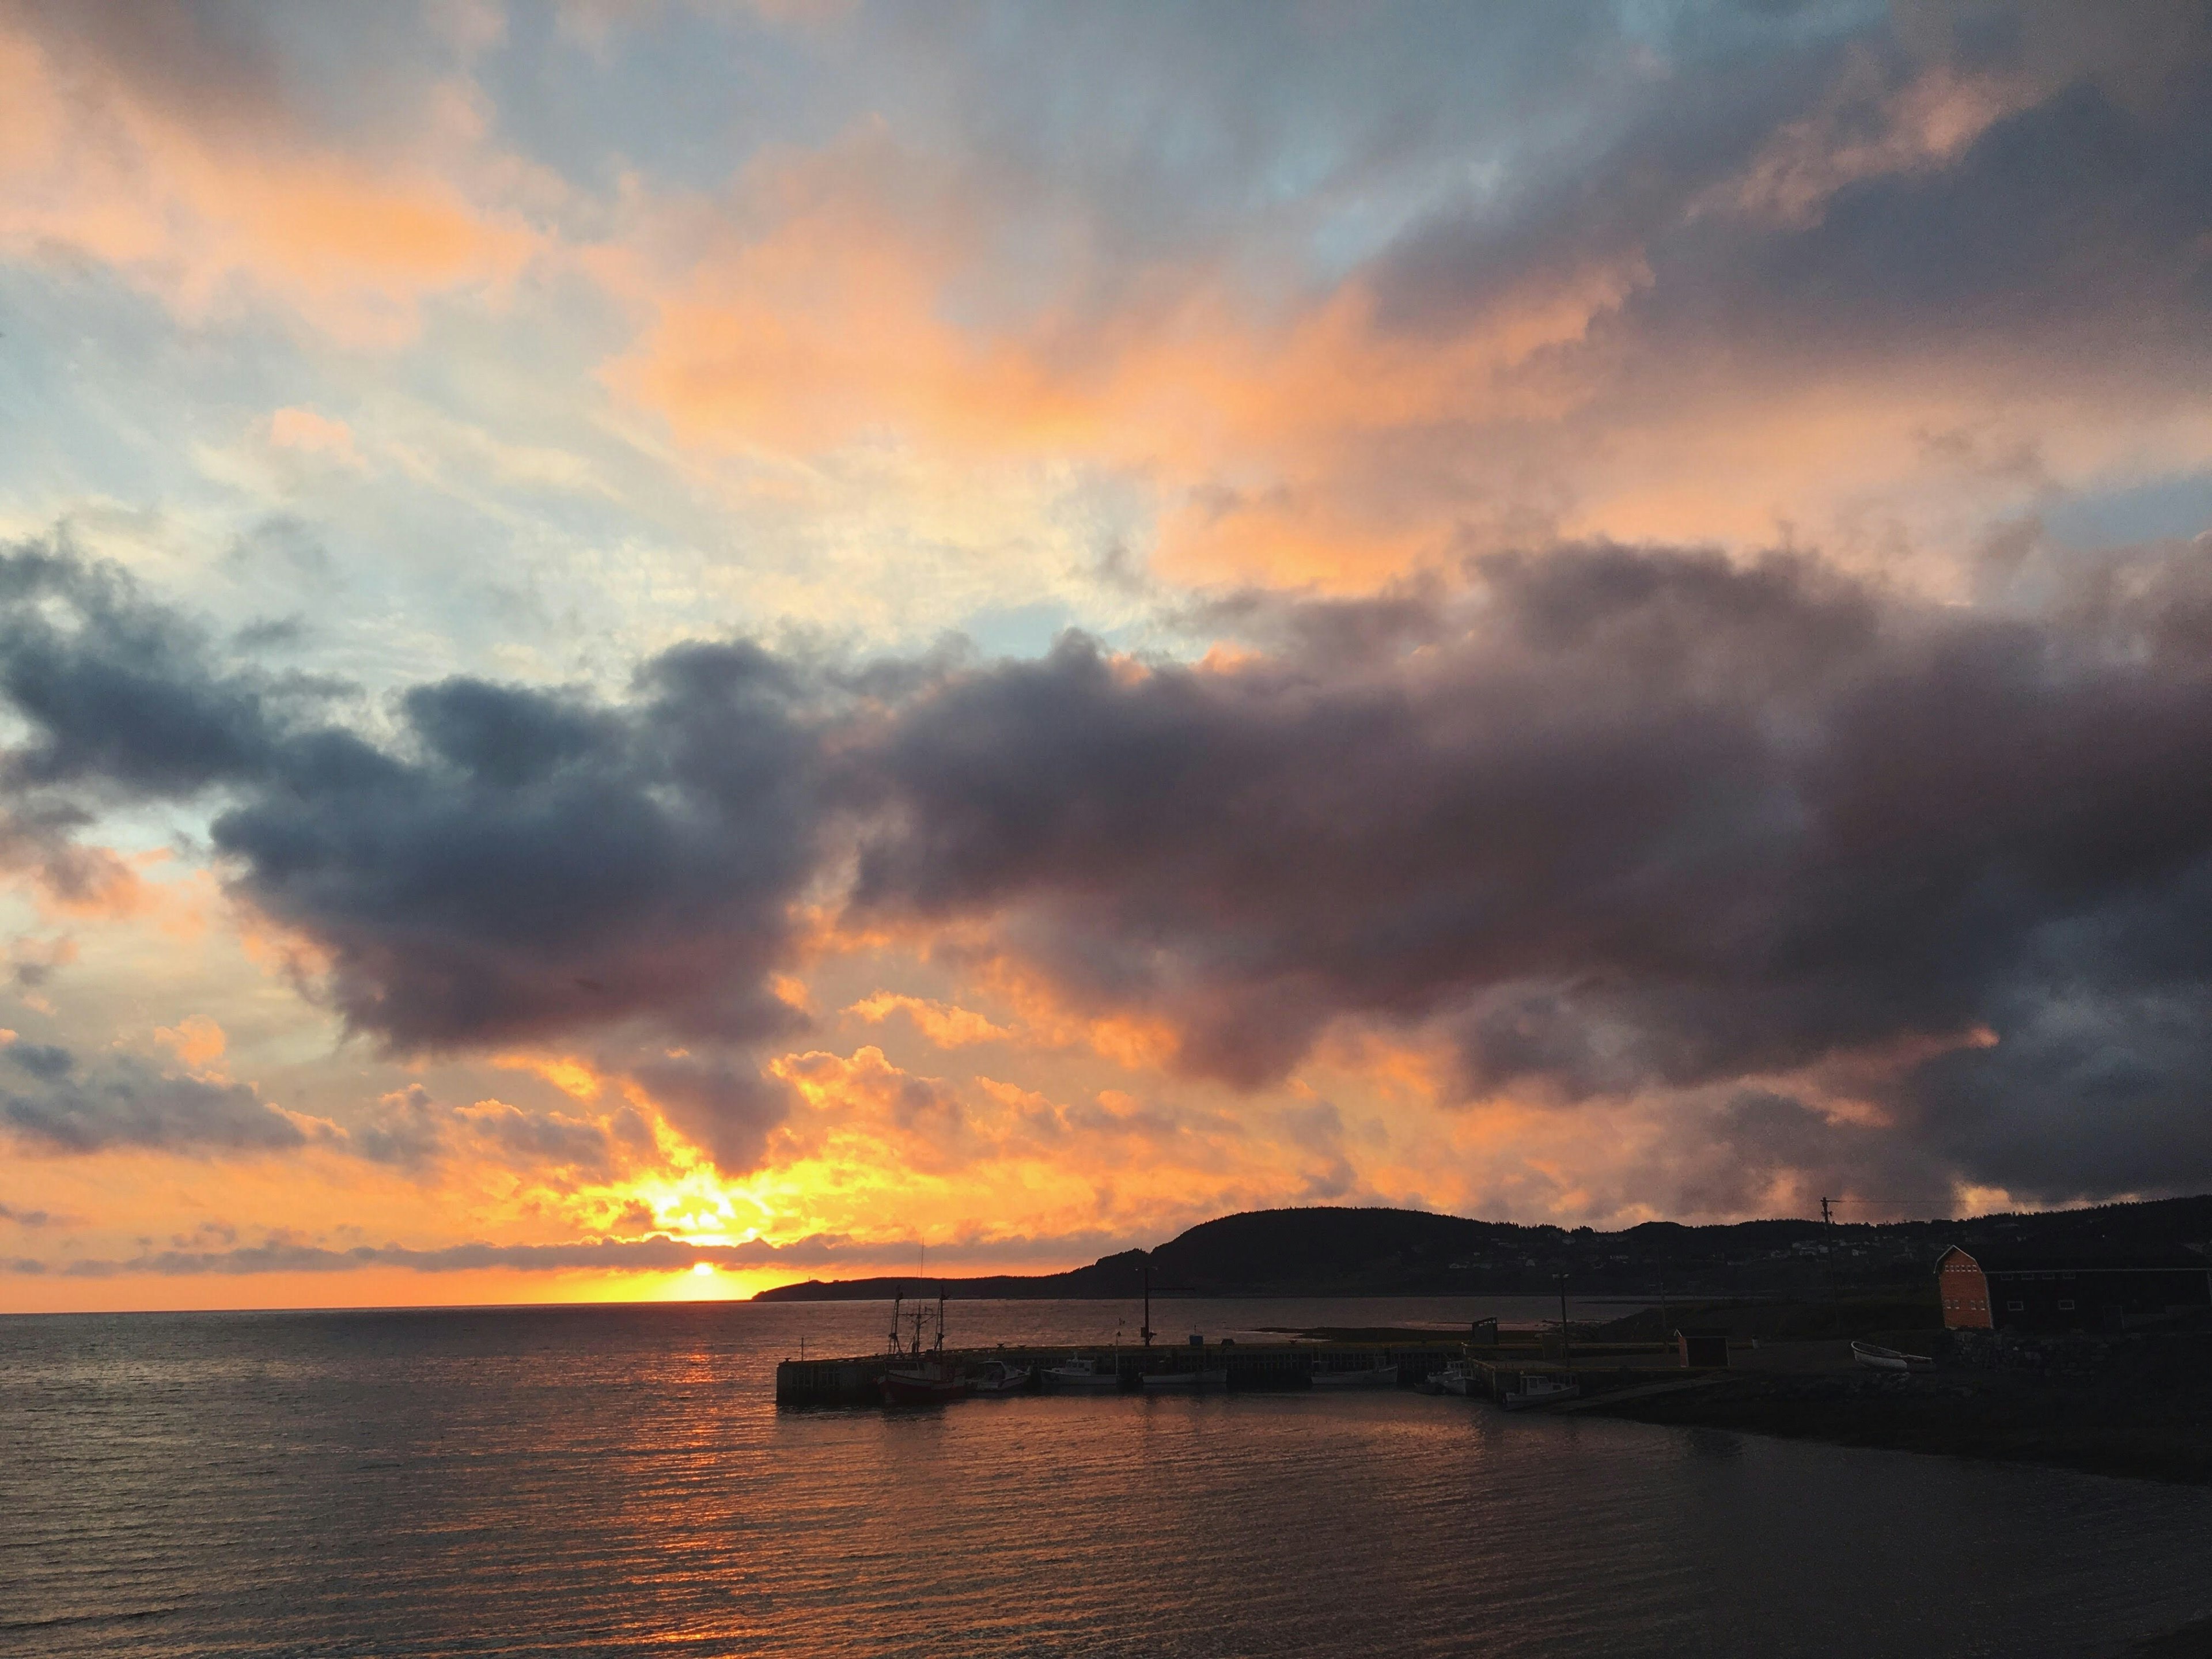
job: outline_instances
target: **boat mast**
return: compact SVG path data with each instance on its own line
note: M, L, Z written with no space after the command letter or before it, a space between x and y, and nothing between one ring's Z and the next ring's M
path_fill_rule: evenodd
M1150 1325L1150 1281L1149 1265L1142 1268L1143 1277L1144 1316L1140 1334L1143 1346L1147 1348L1151 1347L1155 1333Z

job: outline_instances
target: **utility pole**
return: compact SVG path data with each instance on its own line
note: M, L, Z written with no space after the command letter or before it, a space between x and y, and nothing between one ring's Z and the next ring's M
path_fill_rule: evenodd
M1823 1268L1831 1307L1832 1328L1840 1334L1842 1322L1835 1271L1833 1221L1831 1199L1824 1195L1820 1199L1821 1217L1823 1223Z

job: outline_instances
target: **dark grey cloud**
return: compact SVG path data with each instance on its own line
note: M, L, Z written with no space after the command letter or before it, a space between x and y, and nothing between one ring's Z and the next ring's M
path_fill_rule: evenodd
M33 727L34 740L6 757L7 779L19 791L66 784L125 798L176 797L266 766L299 683L213 665L213 644L204 631L165 608L146 603L120 570L80 559L64 544L20 546L0 561L0 694Z
M746 643L684 646L641 668L629 700L610 707L573 694L454 679L412 689L398 701L396 738L381 744L336 720L338 688L228 660L206 631L146 599L120 571L82 561L64 546L25 546L0 559L0 691L28 732L4 763L24 862L40 863L50 882L91 883L106 866L68 838L100 805L161 799L202 804L240 894L278 922L311 935L331 963L324 994L356 1031L404 1052L446 1049L608 1027L641 1019L685 1037L738 1044L791 1029L793 1013L762 987L789 944L788 908L817 865L818 689L792 666ZM664 1066L675 1115L723 1157L754 1156L783 1098L770 1085Z
M769 1133L787 1115L791 1101L781 1082L724 1061L684 1057L650 1060L629 1068L672 1123L710 1152L719 1166L732 1171L758 1167Z
M612 1172L623 1139L650 1146L650 1131L630 1107L623 1107L609 1120L526 1109L492 1099L459 1106L440 1103L419 1083L383 1097L346 1133L346 1148L361 1158L418 1174L432 1171L458 1154L472 1163L499 1162L544 1175L603 1178Z
M2190 1102L2212 1073L2176 1014L2212 991L2212 645L2202 558L2177 547L2042 574L2068 596L2039 614L1925 605L1784 557L1740 568L1717 556L1598 549L1486 562L1473 590L1395 627L1366 606L1341 629L1294 613L1277 636L1330 641L1214 674L1169 666L1133 678L1078 638L1044 659L960 674L908 706L872 758L885 815L863 843L856 904L923 918L998 915L1004 935L1079 1002L1146 1011L1181 1032L1186 1067L1248 1085L1278 1076L1334 1018L1438 1022L1458 1034L1469 1091L1530 1087L1566 1101L1793 1071L1865 1046L1988 1029L1999 1041L1914 1069L1893 1092L1899 1141L1943 1168L2053 1194L2166 1186L2212 1176L2212 1121ZM1774 1147L1776 1120L1746 1120L1737 1138Z
M1941 341L1947 350L1988 354L1995 363L2060 359L2096 376L2157 367L2161 355L2180 350L2202 362L2200 332L2212 295L2203 278L2200 242L2212 222L2212 39L2162 99L2132 107L2093 80L2076 80L2044 100L1998 120L1947 166L1884 173L1838 188L1814 223L1784 228L1712 216L1652 244L1654 284L1633 303L1631 325L1655 335L1728 336L1743 349L1844 356Z
M814 738L805 727L801 682L792 667L744 643L681 647L641 669L632 701L608 708L567 694L456 679L413 689L399 701L400 743L383 747L328 717L337 687L223 661L207 633L143 597L121 572L76 558L64 547L23 546L0 560L0 692L31 733L4 761L21 836L45 849L87 821L86 802L160 798L213 804L215 847L241 868L240 890L276 919L308 929L336 958L331 995L356 1028L408 1048L435 1048L608 1023L644 1011L684 1031L743 1039L780 1028L790 1016L755 984L785 941L782 908L811 872Z
M1636 271L1618 311L1597 315L1587 337L1562 346L1605 390L1589 421L1665 410L1723 378L1802 387L1839 369L1858 388L1875 362L1916 362L1932 351L1987 380L2051 390L2054 368L2075 375L2064 395L2155 385L2193 389L2203 374L2212 296L2201 249L2212 225L2212 15L2191 0L2135 7L1923 4L1702 48L1696 40L1668 41L1666 73L1620 88L1615 110L1581 122L1577 138L1512 168L1502 194L1445 204L1418 218L1369 269L1381 323L1392 329L1445 335L1478 322L1492 307L1563 289L1595 270ZM1996 118L1975 131L1966 112L1985 103ZM1953 148L1943 136L1960 122L1972 136Z
M356 1154L371 1162L415 1170L426 1170L441 1160L447 1146L448 1115L422 1085L416 1084L382 1097L364 1121L350 1131L350 1142Z
M1976 608L1931 604L1789 555L1737 564L1716 554L1598 546L1480 562L1461 580L1341 605L1250 595L1214 610L1253 649L1230 668L1117 663L1079 635L1036 660L988 661L956 653L849 671L735 644L686 646L647 663L623 699L453 680L410 691L378 740L192 648L140 659L176 677L175 703L224 713L223 767L150 768L130 730L78 741L73 697L16 696L9 641L46 640L0 603L0 684L31 730L17 793L46 803L167 787L207 805L235 889L330 953L328 994L358 1031L404 1052L589 1033L726 1168L751 1167L786 1102L733 1055L793 1018L765 988L795 951L793 905L841 895L860 920L990 921L1000 943L1079 1007L1146 1014L1177 1033L1181 1068L1248 1087L1280 1078L1337 1019L1449 1033L1470 1096L1507 1087L1562 1102L1684 1091L1706 1102L1705 1138L1751 1175L1785 1156L1900 1175L1881 1149L1770 1103L1713 1116L1712 1099L1788 1099L1779 1078L1869 1050L1987 1034L1874 1085L1895 1145L1938 1171L2057 1197L2212 1179L2212 1127L2195 1101L2212 1067L2190 1016L2212 990L2212 579L2197 549L2164 545L2063 563L2027 552ZM186 637L117 577L92 573L34 589L104 596L74 627L71 673L97 679L109 614L124 641ZM98 1143L118 1113L67 1095L9 1109L52 1144ZM245 1097L195 1106L216 1121L295 1131ZM405 1160L411 1119L374 1126ZM78 1071L55 1060L48 1089L82 1091Z
M330 994L353 1027L404 1048L444 1048L603 1025L643 1013L684 1034L744 1042L786 1028L790 1013L759 987L787 943L787 908L812 869L814 750L791 672L754 647L688 646L642 670L635 701L620 709L592 708L567 695L456 680L416 690L400 705L411 753L392 753L339 728L296 735L253 773L211 826L215 847L240 867L239 890L272 917L312 933L334 958Z
M307 1144L309 1133L264 1101L252 1087L163 1073L135 1056L110 1053L83 1060L58 1047L17 1042L0 1049L0 1067L15 1074L0 1079L0 1121L20 1144L52 1152L82 1153L122 1146L181 1151L265 1152L293 1149Z

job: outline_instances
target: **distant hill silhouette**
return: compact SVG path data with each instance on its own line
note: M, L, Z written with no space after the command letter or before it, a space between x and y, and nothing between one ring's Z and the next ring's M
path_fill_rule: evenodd
M1651 1222L1616 1232L1517 1224L1388 1208L1291 1208L1245 1212L1205 1222L1150 1251L1133 1249L1063 1273L944 1279L918 1275L793 1285L761 1292L757 1300L880 1299L900 1291L969 1298L1127 1298L1139 1295L1149 1268L1153 1296L1323 1296L1530 1293L1553 1290L1563 1270L1577 1295L1646 1295L1662 1285L1680 1295L1801 1292L1817 1284L1907 1285L1922 1280L1942 1248L1954 1243L2048 1250L2081 1245L2204 1248L2212 1238L2212 1194L2066 1211L1990 1215L1964 1220L1870 1224L1782 1218L1705 1227Z

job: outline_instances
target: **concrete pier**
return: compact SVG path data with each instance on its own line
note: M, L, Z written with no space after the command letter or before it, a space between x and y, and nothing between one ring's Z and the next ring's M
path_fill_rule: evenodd
M1086 1345L948 1351L946 1358L963 1368L977 1368L993 1360L1032 1368L1031 1390L1040 1391L1042 1368L1065 1364L1073 1353L1117 1372L1124 1391L1138 1390L1146 1374L1220 1369L1226 1372L1226 1388L1232 1392L1276 1391L1310 1389L1315 1370L1359 1370L1389 1364L1398 1367L1400 1385L1413 1388L1467 1352L1459 1341L1427 1343L1347 1344L1299 1343L1230 1343L1140 1348ZM880 1381L890 1358L878 1356L782 1361L776 1369L776 1403L797 1407L872 1403L880 1400Z

